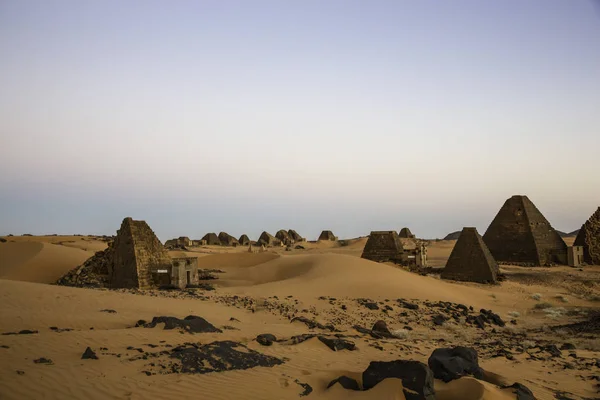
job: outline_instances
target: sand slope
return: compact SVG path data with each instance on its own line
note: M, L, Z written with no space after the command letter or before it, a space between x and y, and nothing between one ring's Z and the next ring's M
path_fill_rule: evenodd
M53 283L64 274L74 268L80 265L87 259L93 255L95 251L87 251L77 248L73 248L45 242L25 241L15 242L0 243L0 278L6 279L45 283Z

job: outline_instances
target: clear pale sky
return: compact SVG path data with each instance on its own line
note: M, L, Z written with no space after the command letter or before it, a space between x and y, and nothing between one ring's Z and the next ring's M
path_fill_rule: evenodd
M312 240L325 228L344 238L365 235L372 230L398 230L406 225L420 237L441 237L464 226L476 226L482 235L507 197L526 193L557 230L574 231L600 206L600 7L589 0L551 0L357 1L353 0L69 1L1 0L0 5L0 233L114 234L125 216L146 220L162 240L182 235L198 238L208 232L246 233L255 240L261 232L292 228Z

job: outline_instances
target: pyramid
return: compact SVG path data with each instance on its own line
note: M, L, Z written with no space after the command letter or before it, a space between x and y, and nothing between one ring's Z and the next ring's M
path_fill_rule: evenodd
M508 198L484 234L483 239L495 259L499 262L503 262L540 265L547 265L555 263L566 264L567 254L567 247L564 241L527 196L516 195Z
M296 242L301 242L305 240L306 239L302 237L294 230L290 229L288 232L288 234L293 241Z
M236 238L230 235L225 232L220 232L218 238L221 244L221 245L228 246L236 246L240 243L239 242Z
M151 270L162 269L170 269L173 263L167 251L145 221L136 221L129 217L124 219L113 244L112 262L109 266L109 286L116 288L137 288L146 289L151 286Z
M289 245L293 243L293 241L289 235L289 233L285 230L282 229L277 232L275 236L278 239L283 243L286 245Z
M326 231L322 231L318 239L320 241L336 241L337 239L334 234L330 231L328 230L324 230Z
M221 245L221 243L218 237L215 233L208 233L200 240L206 241L206 244L209 245Z
M483 283L496 283L499 268L491 253L476 229L471 227L464 227L453 249L446 265L441 275L442 279Z
M402 238L415 238L415 235L411 233L410 229L406 227L403 227L399 233L399 237Z
M250 241L249 237L245 234L242 234L239 239L238 242L242 245L247 246L245 245L250 245Z
M263 231L259 238L257 243L260 245L269 246L280 245L281 241L272 235L265 231Z
M404 251L401 241L396 231L372 231L369 236L361 257L362 258L378 262L385 262L389 261L394 262L401 263L403 259Z
M573 246L583 246L583 254L584 260L587 264L596 265L600 265L600 206L596 211L582 226L574 242Z

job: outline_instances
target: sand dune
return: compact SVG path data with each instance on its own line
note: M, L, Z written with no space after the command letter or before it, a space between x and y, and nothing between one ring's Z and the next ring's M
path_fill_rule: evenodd
M60 277L70 270L81 264L87 259L93 255L95 251L86 251L76 248L72 248L46 242L24 241L14 242L0 243L0 278L4 279L19 280L32 282L53 283Z

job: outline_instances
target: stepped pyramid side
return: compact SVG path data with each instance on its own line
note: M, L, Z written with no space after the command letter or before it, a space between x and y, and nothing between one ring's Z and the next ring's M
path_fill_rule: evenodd
M556 262L566 262L567 246L563 240L533 203L525 196L511 196L504 204L484 234L483 239L494 258L498 261L544 265Z
M402 262L404 250L398 234L394 231L372 231L369 236L361 257L362 258L378 262L385 262L389 261L396 262Z
M113 247L113 262L110 273L110 287L147 289L151 286L151 270L162 269L171 269L172 262L168 252L145 221L135 221L131 218L125 218L118 232Z
M447 263L441 275L442 279L483 283L493 283L497 282L497 276L499 272L499 268L491 253L481 237L475 228L465 227L452 251Z
M600 265L600 206L596 211L582 226L574 242L574 246L583 246L583 254L584 260L587 264L596 265Z

